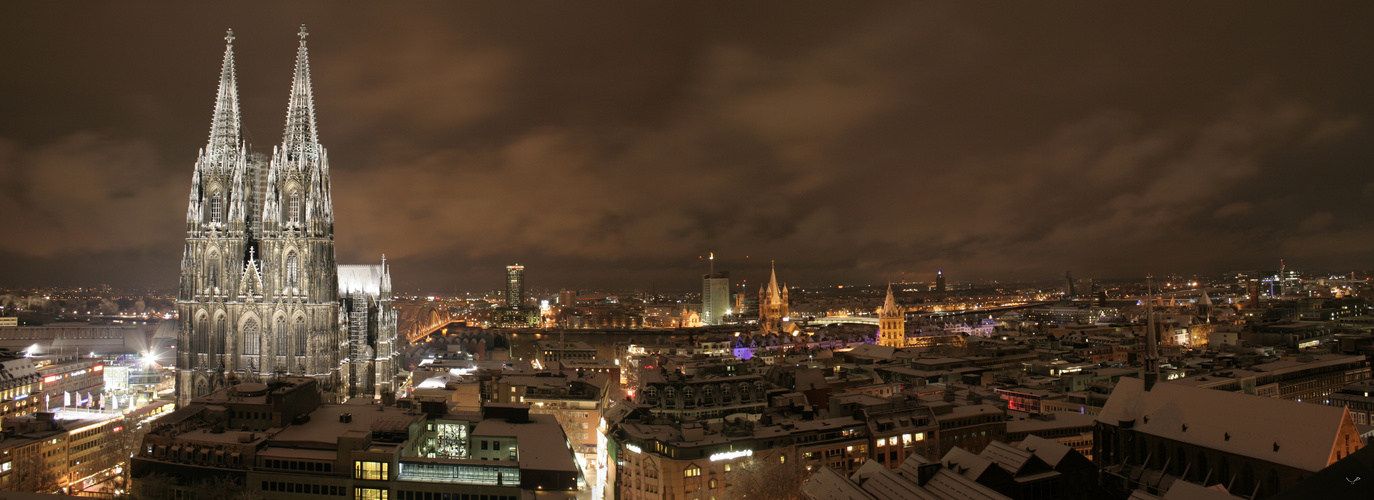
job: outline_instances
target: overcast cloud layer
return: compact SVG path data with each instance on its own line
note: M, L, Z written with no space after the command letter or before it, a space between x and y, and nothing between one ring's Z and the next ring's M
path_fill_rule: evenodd
M372 263L386 253L399 289L445 291L499 288L504 264L524 263L533 286L693 288L706 265L698 257L715 250L719 267L756 282L775 259L782 278L797 285L931 279L938 268L957 281L1075 276L1126 277L1152 272L1206 273L1275 267L1281 258L1297 269L1366 269L1374 244L1371 124L1374 50L1369 3L1272 4L1188 3L1134 10L1115 5L965 7L936 4L470 3L371 8L369 4L255 4L239 7L83 4L80 9L29 4L0 6L0 48L7 71L0 81L0 211L7 223L0 244L0 285L95 284L175 286L182 246L185 206L195 154L206 142L226 28L233 27L242 110L254 149L267 152L280 141L299 23L307 23L321 142L329 149L335 196L339 262Z

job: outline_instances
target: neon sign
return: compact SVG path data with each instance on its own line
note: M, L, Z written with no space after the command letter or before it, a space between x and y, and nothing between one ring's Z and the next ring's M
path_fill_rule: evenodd
M743 457L752 456L753 452L752 450L741 450L737 451L728 452L712 454L709 459L714 462L715 461L729 460Z

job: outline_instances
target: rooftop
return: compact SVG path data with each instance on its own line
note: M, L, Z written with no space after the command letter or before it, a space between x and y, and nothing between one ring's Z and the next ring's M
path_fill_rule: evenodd
M1346 408L1311 404L1239 393L1202 389L1181 384L1161 383L1146 392L1142 379L1122 378L1096 420L1113 426L1133 420L1135 431L1204 447L1290 466L1309 471L1317 471L1329 465L1342 426L1348 424L1353 429L1353 422Z

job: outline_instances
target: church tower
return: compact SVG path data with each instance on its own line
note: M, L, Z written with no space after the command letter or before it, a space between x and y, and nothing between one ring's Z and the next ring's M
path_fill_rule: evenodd
M338 390L341 355L346 346L339 327L338 267L335 258L332 202L327 152L318 142L306 40L308 34L302 25L282 144L274 148L266 180L265 205L262 214L262 239L263 285L272 296L272 304L262 312L273 324L272 336L263 338L246 360L256 363L248 368L264 374L278 372L317 377L326 392Z
M759 311L759 322L763 333L783 333L783 322L788 316L788 293L785 286L779 287L776 277L776 270L770 268L770 281L766 288L760 288Z
M906 342L905 331L905 319L903 310L896 303L895 298L890 284L889 284L885 301L879 312L879 323L880 345L889 346L898 348L904 347Z
M200 151L195 164L187 214L187 235L183 256L178 302L179 324L177 361L179 402L207 392L223 384L222 374L236 363L231 356L232 337L237 330L237 292L253 253L252 214L252 182L257 165L250 164L248 149L242 138L233 49L234 34L231 29L225 38L226 45L208 144Z
M277 373L318 377L327 401L341 394L339 366L346 341L339 328L339 295L333 236L333 217L327 155L317 138L304 26L302 28L283 141L266 162L242 141L232 47L232 30L228 37L209 143L197 160L187 217L187 234L178 307L181 320L177 356L177 400L180 405L232 381L263 381Z

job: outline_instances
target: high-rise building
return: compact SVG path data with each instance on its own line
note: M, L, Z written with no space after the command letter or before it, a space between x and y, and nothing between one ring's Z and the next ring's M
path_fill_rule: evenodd
M702 309L701 321L708 325L719 325L723 323L725 316L729 313L731 305L730 300L730 292L729 275L727 271L721 271L703 275Z
M890 283L885 301L879 312L879 336L881 345L895 347L904 347L906 343L905 332L905 320L904 311L897 305Z
M507 307L514 309L519 309L525 304L526 296L524 285L524 266L517 264L515 265L507 266L506 293L506 297Z
M937 271L936 284L935 291L939 292L943 292L947 291L946 280L941 269Z
M318 142L305 32L302 26L283 139L270 156L252 152L242 133L231 31L228 35L209 140L196 161L186 219L187 229L178 302L180 320L177 347L177 400L181 405L234 381L255 381L286 374L314 377L329 400L373 392L374 387L354 387L343 361L355 361L346 331L348 309L341 309L338 266L335 257L331 185L326 149ZM378 333L381 342L395 342L395 321ZM367 363L376 362L374 347Z
M1066 298L1076 297L1076 291L1074 281L1070 271L1066 271L1065 276L1065 294Z
M564 290L559 292L559 305L561 306L568 307L574 305L577 299L577 291L571 290Z

